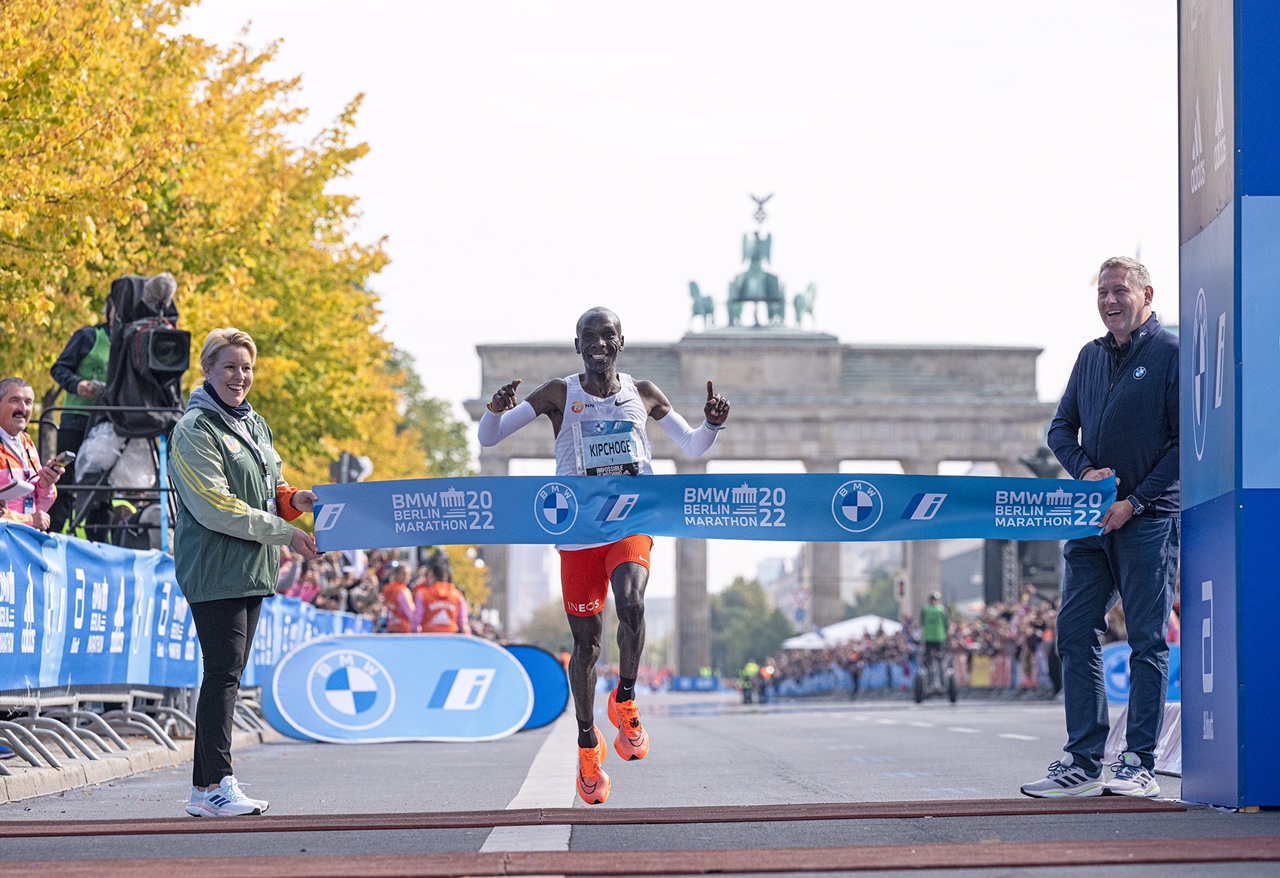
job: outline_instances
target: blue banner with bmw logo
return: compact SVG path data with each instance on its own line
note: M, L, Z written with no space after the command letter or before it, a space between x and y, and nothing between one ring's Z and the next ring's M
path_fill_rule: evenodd
M477 477L323 485L314 488L319 498L315 516L316 537L322 551L424 544L600 544L638 533L685 538L832 542L976 538L1021 540L1072 539L1098 534L1103 515L1117 495L1114 482L956 476L816 474L518 477Z

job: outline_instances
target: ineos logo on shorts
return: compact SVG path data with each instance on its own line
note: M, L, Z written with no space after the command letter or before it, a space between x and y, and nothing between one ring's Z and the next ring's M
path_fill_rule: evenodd
M535 497L534 512L535 520L542 529L549 534L557 536L568 532L576 521L579 505L573 492L567 485L552 482L544 485Z
M315 523L314 527L315 531L327 531L333 528L336 524L345 506L345 503L336 503L332 504L323 504L320 510L315 517Z
M390 716L395 705L395 687L384 666L367 654L352 650L336 650L323 656L311 667L306 684L310 704L320 718L336 727L349 730L363 730L377 727Z
M862 480L853 480L842 485L835 493L832 503L832 513L837 525L850 532L861 533L869 530L877 524L883 512L883 498L878 489L870 483Z

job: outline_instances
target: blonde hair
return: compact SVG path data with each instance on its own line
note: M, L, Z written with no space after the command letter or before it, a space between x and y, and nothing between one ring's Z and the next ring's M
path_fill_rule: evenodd
M252 361L256 361L257 350L254 341L247 333L237 329L228 327L212 330L207 337L200 354L199 360L203 371L208 374L211 370L219 354L228 347L235 346L246 348L249 352Z

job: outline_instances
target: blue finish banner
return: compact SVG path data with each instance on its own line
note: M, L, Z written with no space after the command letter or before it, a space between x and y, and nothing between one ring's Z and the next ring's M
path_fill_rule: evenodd
M1113 482L953 476L818 474L684 475L535 477L521 476L410 480L316 486L315 534L322 551L428 544L601 544L639 533L683 538L831 542L978 538L1024 540L1071 539L1099 534L1100 519L1116 496Z
M190 609L176 582L172 556L156 551L135 551L58 535L47 535L22 525L0 524L0 692L83 685L140 685L187 688L200 685L200 653ZM372 630L372 621L349 614L326 612L292 598L276 597L265 602L244 685L259 686L267 670L296 644L326 634Z

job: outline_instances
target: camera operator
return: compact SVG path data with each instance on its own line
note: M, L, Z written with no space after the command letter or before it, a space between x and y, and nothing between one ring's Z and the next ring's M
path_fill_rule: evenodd
M50 371L53 379L66 393L57 436L57 451L78 453L89 425L89 408L101 395L105 387L110 353L110 334L115 322L115 305L113 296L108 295L104 309L104 322L94 326L85 326L75 332ZM69 479L63 490L49 511L51 532L62 533L72 515L75 495L74 479ZM102 502L90 505L93 519L105 519L110 510ZM99 528L108 522L95 520L92 531L97 539L103 536Z

